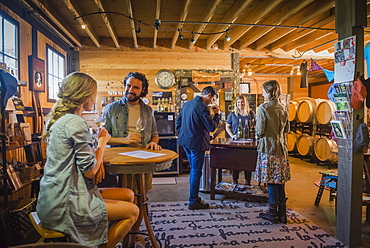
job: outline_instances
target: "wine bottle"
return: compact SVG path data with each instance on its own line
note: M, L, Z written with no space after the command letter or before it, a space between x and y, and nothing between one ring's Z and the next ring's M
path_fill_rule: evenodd
M243 136L243 129L241 119L239 119L238 129L237 134L238 139L241 139Z
M243 128L243 137L244 139L248 139L250 138L250 134L249 121L247 118L245 121L245 124Z

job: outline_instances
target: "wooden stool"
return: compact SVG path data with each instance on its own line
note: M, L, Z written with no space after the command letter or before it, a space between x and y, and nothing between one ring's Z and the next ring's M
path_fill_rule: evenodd
M323 190L324 192L325 187L329 188L330 192L329 200L332 201L335 199L334 195L336 191L336 188L338 176L338 173L339 172L330 170L331 171L320 172L321 175L322 173L322 179L321 177L319 188L315 201L314 205L319 205L322 196Z
M69 240L68 236L60 232L55 231L47 229L43 227L41 222L37 214L37 212L31 212L29 215L29 217L33 225L36 230L41 236L40 240L36 243L40 243L45 242L45 243L50 242L59 242L61 241L68 242Z

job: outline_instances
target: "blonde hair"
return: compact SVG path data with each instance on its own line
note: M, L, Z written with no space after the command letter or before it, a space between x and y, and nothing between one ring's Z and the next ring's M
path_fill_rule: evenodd
M272 80L265 82L262 86L264 90L268 95L269 100L279 99L279 98L281 94L281 88L279 83L275 80Z
M238 95L235 99L235 103L233 113L237 116L240 110L237 106L237 101L240 100L244 101L245 105L245 109L246 115L250 115L250 107L248 101L244 95Z
M77 72L73 72L65 77L62 81L61 86L59 90L58 97L59 98L53 107L50 113L50 120L47 126L46 133L42 136L43 140L49 135L49 131L51 127L57 120L63 116L68 113L74 113L78 107L82 105L94 95L96 94L97 90L97 82L90 76L84 73Z

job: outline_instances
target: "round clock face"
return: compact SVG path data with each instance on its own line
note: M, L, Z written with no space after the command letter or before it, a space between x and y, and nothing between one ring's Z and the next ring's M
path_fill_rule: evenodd
M174 85L175 81L175 76L170 70L164 69L159 71L158 71L155 77L155 82L160 88L167 89L171 88Z
M186 100L187 99L187 95L188 94L185 93L181 94L181 98L182 100Z

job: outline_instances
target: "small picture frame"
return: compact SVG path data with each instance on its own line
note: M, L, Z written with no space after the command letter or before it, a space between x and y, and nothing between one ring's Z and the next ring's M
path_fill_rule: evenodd
M46 85L45 76L45 69L44 60L42 60L31 55L30 57L29 55L29 83L30 91L45 92L45 83Z
M329 123L331 123L333 132L336 138L339 139L347 139L347 137L343 124L344 123L340 120L333 120Z

